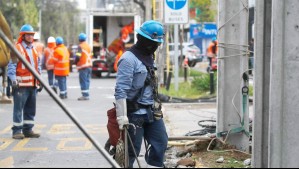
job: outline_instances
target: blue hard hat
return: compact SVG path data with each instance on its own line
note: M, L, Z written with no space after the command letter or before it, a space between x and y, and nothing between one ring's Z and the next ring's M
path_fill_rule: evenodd
M28 24L26 24L22 26L20 30L20 33L22 33L25 34L23 33L28 34L35 34L34 30L32 26Z
M59 45L64 43L64 41L62 37L57 37L56 40L56 44Z
M87 37L85 33L80 33L79 36L79 41L85 41Z
M217 37L213 37L212 40L212 41L216 41L217 39Z
M164 42L164 38L165 32L164 34L164 29L163 25L159 22L152 20L144 22L141 26L140 29L137 29L136 32L142 36L146 38L159 43L163 43Z

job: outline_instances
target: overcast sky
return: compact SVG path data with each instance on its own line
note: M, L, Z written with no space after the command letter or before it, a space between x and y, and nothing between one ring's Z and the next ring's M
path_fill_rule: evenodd
M86 0L77 0L78 4L79 4L78 8L81 9L86 9Z

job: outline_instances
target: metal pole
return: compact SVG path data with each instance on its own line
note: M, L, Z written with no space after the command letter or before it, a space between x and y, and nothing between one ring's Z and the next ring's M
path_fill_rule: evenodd
M19 52L10 41L4 34L2 30L0 28L0 36L9 48L15 53L17 57L33 75L44 87L45 89L54 100L63 110L67 115L75 124L88 139L95 147L105 158L112 166L116 168L120 168L120 167L114 160L106 150L90 135L89 135L87 131L74 115L66 106L58 96L52 89L42 78L31 65Z
M124 137L125 152L125 168L129 168L129 153L128 150L129 152L128 145L129 147L128 137L128 133L129 135L127 128L126 129L127 125L124 130L124 134L125 132Z
M214 73L211 69L210 74L210 93L211 95L215 92L214 87Z
M175 91L178 91L179 89L179 69L178 60L179 62L178 58L179 60L178 49L179 38L178 35L179 31L178 28L178 24L175 24L174 27L174 40L175 54L174 59L175 57L175 71L174 69L175 75Z

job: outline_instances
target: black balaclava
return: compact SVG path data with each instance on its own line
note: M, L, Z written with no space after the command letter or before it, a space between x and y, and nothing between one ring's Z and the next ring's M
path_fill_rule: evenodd
M146 38L138 34L137 35L137 40L138 40L136 44L132 46L133 47L128 50L131 51L145 66L152 67L153 67L154 61L154 54L157 49L161 43L156 42Z

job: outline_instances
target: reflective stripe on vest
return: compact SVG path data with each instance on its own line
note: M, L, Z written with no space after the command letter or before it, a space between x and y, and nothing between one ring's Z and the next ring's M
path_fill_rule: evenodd
M92 67L92 59L91 61L92 57L91 50L89 46L86 42L84 42L80 44L80 47L82 51L80 59L77 65L77 68L78 70L89 67Z
M16 75L17 79L19 82L19 86L22 87L30 87L37 86L37 82L32 74L24 65L20 60L17 65L16 71ZM25 57L28 62L32 64L31 61L30 57L27 52L21 44L20 43L16 45L16 46L18 50L22 55L24 57ZM35 49L33 47L32 51L33 59L35 67L34 67L37 72L38 72L38 55Z
M54 69L53 56L54 50L50 48L46 48L45 51L46 63L45 63L47 71L48 70L52 70Z

